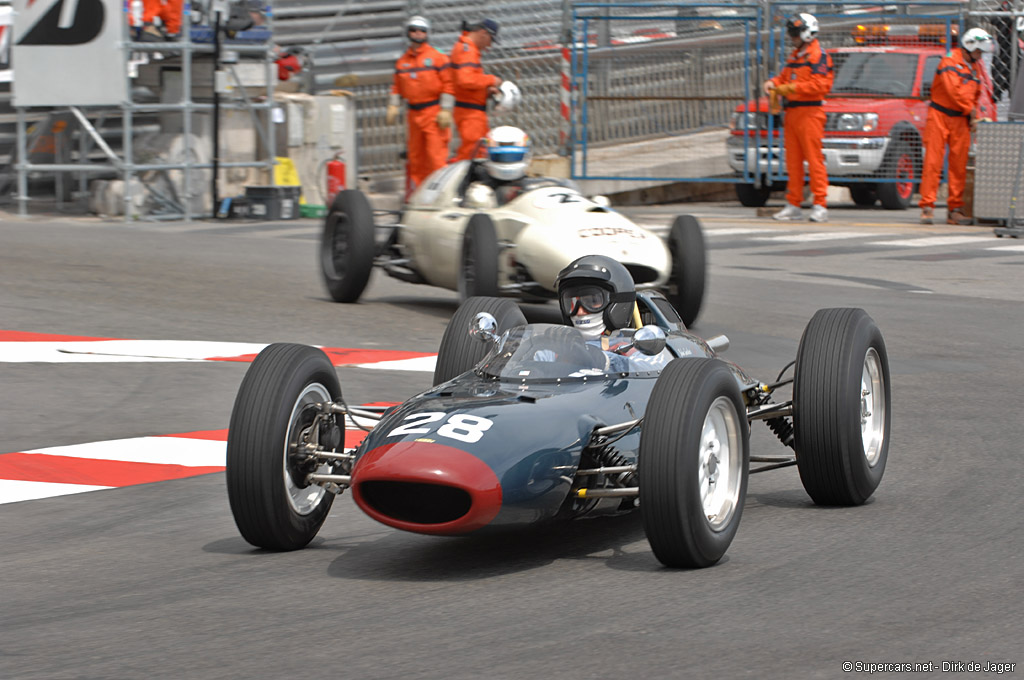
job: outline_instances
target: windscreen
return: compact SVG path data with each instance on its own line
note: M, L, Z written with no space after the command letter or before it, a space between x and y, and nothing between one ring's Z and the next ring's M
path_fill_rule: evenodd
M612 348L623 348L623 355L602 349L601 340L586 341L577 329L569 326L548 324L532 324L508 330L478 365L476 370L481 375L507 381L526 382L580 381L598 376L656 375L673 356L666 350L656 356L646 356L627 348L632 334L631 330L617 331L607 340Z

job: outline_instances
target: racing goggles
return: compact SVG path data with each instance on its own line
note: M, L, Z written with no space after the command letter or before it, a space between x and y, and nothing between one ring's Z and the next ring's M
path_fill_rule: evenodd
M581 308L589 314L602 312L608 305L610 301L610 292L605 288L594 285L581 286L583 287L563 291L560 296L560 305L564 314L569 317L576 315Z

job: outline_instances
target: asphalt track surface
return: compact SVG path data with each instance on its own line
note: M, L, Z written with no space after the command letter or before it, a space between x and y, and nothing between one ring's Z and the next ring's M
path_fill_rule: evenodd
M873 316L885 335L892 369L892 436L885 478L872 500L858 509L813 507L792 468L754 475L737 537L720 565L695 572L662 568L649 551L638 515L577 522L528 533L486 538L437 538L402 533L372 522L343 495L310 548L284 555L254 550L240 538L230 515L222 472L0 504L0 678L571 678L674 677L835 678L866 675L867 664L930 662L941 677L944 663L1016 663L1010 676L1024 672L1022 605L1024 525L1020 384L1024 369L1024 242L994 238L990 229L915 225L916 214L834 208L828 225L776 224L735 205L694 204L631 210L637 222L666 225L678 211L699 215L709 236L710 290L696 333L729 335L733 345L725 356L766 381L793 359L804 325L819 307L861 306ZM297 342L343 348L433 353L456 303L455 293L374 277L361 304L341 306L327 301L315 263L317 225L313 222L125 225L94 219L4 216L0 226L0 331L94 338L241 343ZM224 430L247 364L243 361L13 361L0 342L0 470L7 454L166 434ZM401 401L430 385L430 372L341 366L337 369L348 402ZM766 428L755 422L752 452L769 455L783 452ZM555 314L552 306L529 308L529 317L542 321Z

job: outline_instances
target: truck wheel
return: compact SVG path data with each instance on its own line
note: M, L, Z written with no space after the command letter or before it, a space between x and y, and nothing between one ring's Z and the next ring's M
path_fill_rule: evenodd
M314 467L295 451L312 436L336 438L336 450L343 449L344 432L331 417L320 422L318 432L310 431L318 411L313 404L337 400L341 392L336 371L323 350L305 345L280 343L270 345L259 353L245 374L232 411L227 439L226 478L229 503L235 522L243 538L252 545L271 550L294 550L306 546L319 531L333 503L334 495L318 485L305 483L305 476L312 472L330 472L330 466Z
M864 207L872 207L878 200L878 196L875 185L867 184L853 184L848 187L853 201L857 206Z
M860 505L870 497L880 482L886 465L891 419L890 378L886 349L882 335L874 321L864 310L856 308L820 309L810 320L801 339L796 359L793 392L794 445L801 482L814 502L820 505Z
M349 303L357 301L368 283L373 264L375 245L375 228L372 208L364 195L359 190L344 190L337 194L325 219L320 246L320 263L325 284L333 299L338 302Z
M766 205L771 193L771 188L767 187L757 187L753 184L737 183L735 189L738 199L743 206L748 207L760 207Z
M508 298L484 297L471 297L461 304L449 322L442 337L436 362L433 382L435 386L447 381L473 368L485 355L489 349L489 344L469 335L470 324L479 312L487 312L493 315L497 322L497 333L500 334L509 329L526 323L526 318L516 303Z
M890 150L883 162L883 166L897 182L878 182L877 187L877 195L883 207L888 210L905 210L910 206L918 178L916 155L910 145L904 142L897 142Z
M706 271L706 248L701 226L697 218L691 215L679 215L674 220L669 232L668 246L671 257L672 269L667 288L663 293L679 314L684 324L688 327L694 323L700 312L705 291Z
M486 214L479 213L471 216L464 230L458 280L458 290L461 302L476 296L493 297L498 295L498 260L499 250L495 226L492 219Z
M656 380L644 418L638 454L638 476L641 514L648 540L657 559L669 567L708 567L718 562L728 549L738 528L746 493L749 462L749 430L741 395L735 378L726 364L718 359L693 358L672 361Z

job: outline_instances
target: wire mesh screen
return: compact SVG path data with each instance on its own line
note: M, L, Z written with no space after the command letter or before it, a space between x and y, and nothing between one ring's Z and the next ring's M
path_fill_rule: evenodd
M360 174L374 176L402 174L404 166L405 134L404 118L397 125L386 126L384 118L395 62L406 47L402 24L411 15L424 15L431 23L429 42L440 51L449 55L464 23L490 17L500 23L499 41L481 56L484 70L516 83L523 93L522 103L516 110L499 116L491 112L491 125L510 124L528 130L538 154L557 152L560 140L561 45L563 33L563 16L569 0L375 0L371 2L351 2L329 17L321 17L322 35L343 34L348 37L342 45L318 44L315 49L315 86L318 91L342 87L355 93L358 109ZM293 5L291 12L308 16L309 9ZM316 33L315 29L308 33L294 35L295 41ZM366 30L366 38L358 38L359 30ZM459 143L455 134L452 148Z
M574 175L583 178L706 178L729 173L725 144L729 120L737 103L749 99L755 79L758 9L756 5L690 4L643 5L588 3L575 6L573 27L575 108L574 121L579 152L574 159Z

